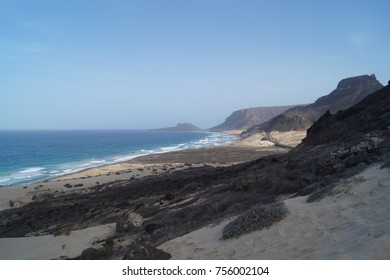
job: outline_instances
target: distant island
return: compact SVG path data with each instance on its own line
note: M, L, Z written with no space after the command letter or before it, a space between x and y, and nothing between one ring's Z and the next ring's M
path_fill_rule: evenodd
M182 131L180 132L187 131L204 131L204 130L190 123L178 123L176 126L172 127L163 128L155 129L151 129L151 131Z

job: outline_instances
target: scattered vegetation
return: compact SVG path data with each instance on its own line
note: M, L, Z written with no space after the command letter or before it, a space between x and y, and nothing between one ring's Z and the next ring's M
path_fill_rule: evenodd
M67 183L63 186L67 188L71 188L74 186L68 183Z
M287 214L287 210L283 202L276 202L278 203L265 204L258 204L253 207L244 213L228 224L224 227L222 235L223 239L229 239L227 238L237 237L245 233L248 233L256 230L260 230L269 227L275 223L285 218Z
M307 197L307 202L311 203L314 202L319 201L330 194L334 187L334 185L330 185L323 187L319 188Z
M67 226L65 227L57 228L53 233L54 236L58 236L63 235L69 236L71 232L71 228Z

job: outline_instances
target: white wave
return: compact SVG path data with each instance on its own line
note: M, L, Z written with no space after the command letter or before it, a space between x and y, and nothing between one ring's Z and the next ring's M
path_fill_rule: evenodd
M106 160L94 160L90 161L90 164L102 164L106 162Z
M31 173L38 172L46 169L42 167L32 167L30 168L25 169L19 172L22 173Z
M5 179L0 179L0 183L2 183L10 181L10 179L8 178L3 178Z

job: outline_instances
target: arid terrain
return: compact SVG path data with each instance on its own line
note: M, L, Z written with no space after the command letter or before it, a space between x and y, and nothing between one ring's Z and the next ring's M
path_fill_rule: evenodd
M299 135L306 136L300 144L291 150L275 146L260 134L224 147L151 155L113 166L106 166L29 186L1 188L0 234L1 258L30 259L69 259L167 259L171 258L226 259L266 258L279 259L384 259L390 258L388 217L389 209L388 197L390 157L390 86L386 86L350 108L335 114L326 113L304 133L286 136L280 133L271 134L278 142L296 146L299 142Z

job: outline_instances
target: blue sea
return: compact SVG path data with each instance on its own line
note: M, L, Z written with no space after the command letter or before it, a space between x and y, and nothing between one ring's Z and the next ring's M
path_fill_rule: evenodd
M234 136L220 133L198 132L169 132L138 130L95 130L77 131L67 130L65 131L0 131L0 185L4 186L28 184L55 177L102 165L126 161L142 155L175 151L191 148L209 147L224 144L234 140Z

